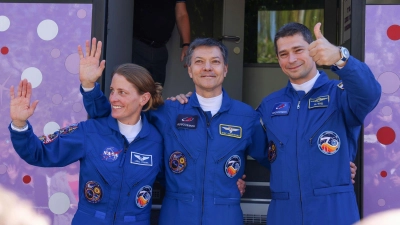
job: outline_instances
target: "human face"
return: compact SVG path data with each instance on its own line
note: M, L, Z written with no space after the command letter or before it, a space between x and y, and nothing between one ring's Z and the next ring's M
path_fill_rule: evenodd
M296 35L279 38L277 41L277 45L278 59L280 66L285 74L289 77L290 82L296 84L301 84L306 82L313 78L317 73L316 64L309 55L308 47L309 45L304 39L301 34L294 34Z
M227 70L227 65L224 64L224 59L221 52L219 48L215 46L211 47L207 46L200 46L195 48L191 59L191 64L188 68L188 72L194 83L196 88L196 93L203 97L208 98L214 97L220 95L222 92L222 84L226 76Z
M110 87L110 94L109 99L111 104L112 110L111 116L124 124L133 125L137 123L139 119L142 108L147 102L149 99L150 93L145 93L140 95L134 85L127 80L124 76L118 74L114 74Z

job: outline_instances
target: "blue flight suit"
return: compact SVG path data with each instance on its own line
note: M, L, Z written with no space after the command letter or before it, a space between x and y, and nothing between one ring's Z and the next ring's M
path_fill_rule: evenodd
M240 194L236 182L243 176L247 154L251 156L265 166L269 165L266 155L266 141L259 114L249 106L241 102L229 98L228 94L223 89L223 98L220 110L212 117L210 112L202 111L196 95L193 94L188 103L183 105L178 102L166 101L164 106L149 112L149 119L158 129L163 136L165 147L164 154L166 195L163 201L159 220L159 224L193 224L216 225L225 224L236 225L243 224L243 215L240 205ZM109 113L109 104L96 84L95 89L91 91L97 94L82 93L86 110L91 117L104 116Z
M268 208L267 225L311 225L315 224L334 225L345 225L352 224L360 219L353 186L350 179L349 162L355 160L358 139L363 121L367 114L372 111L379 101L381 93L381 87L368 67L363 63L351 56L342 70L335 67L331 68L342 80L330 80L324 72L320 70L320 75L313 87L307 94L295 91L290 83L284 88L265 97L257 110L262 115L262 119L267 130L271 168L271 181L272 201Z
M146 116L142 113L141 118L143 125L141 130L135 139L130 144L119 131L117 120L110 116L98 119L92 119L69 126L47 136L36 137L31 126L28 122L28 130L21 132L12 130L10 126L11 140L16 151L28 164L44 167L62 167L79 160L80 164L79 189L79 202L77 211L72 221L73 225L91 224L118 225L126 224L139 225L149 225L152 200L152 186L158 173L162 168L163 139L157 130L147 121Z

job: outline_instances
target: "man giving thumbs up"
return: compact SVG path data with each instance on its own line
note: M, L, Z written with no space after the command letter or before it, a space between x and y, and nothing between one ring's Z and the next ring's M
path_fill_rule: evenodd
M265 97L257 110L261 114L266 130L266 135L269 145L269 158L271 165L271 181L272 201L268 210L267 225L311 225L315 224L334 225L349 225L359 220L359 214L352 182L349 178L350 171L348 163L354 161L357 150L357 143L363 121L367 114L373 110L380 98L381 88L368 66L351 56L346 48L333 45L326 40L320 30L321 24L317 23L314 28L315 42L309 29L300 23L290 23L283 26L277 33L274 40L275 49L280 66L289 79L288 85L284 88ZM339 76L341 80L330 80L325 72L317 70L317 64L331 66L331 70Z

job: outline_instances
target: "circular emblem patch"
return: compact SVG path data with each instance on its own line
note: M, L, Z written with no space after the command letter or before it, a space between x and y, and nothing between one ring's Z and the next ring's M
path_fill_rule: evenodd
M332 155L336 153L339 150L340 146L340 139L338 135L334 132L330 131L325 131L319 136L318 141L318 146L321 152L327 155Z
M119 150L118 150L114 147L108 147L103 151L102 156L102 160L109 162L114 162L118 157L120 152L121 154L122 150L123 149Z
M88 181L85 185L84 191L85 197L90 203L96 203L100 202L103 193L100 184L95 181Z
M187 166L187 162L186 158L183 153L177 151L172 153L169 159L169 167L173 173L182 173L186 167Z
M271 163L274 162L277 156L276 146L274 142L272 141L269 142L268 154L268 158Z
M225 166L225 173L229 178L233 178L238 172L240 170L241 164L241 158L237 155L233 155L226 161Z
M151 186L146 185L139 189L139 190L136 195L136 204L139 208L143 208L147 206L150 201L152 196L152 190Z

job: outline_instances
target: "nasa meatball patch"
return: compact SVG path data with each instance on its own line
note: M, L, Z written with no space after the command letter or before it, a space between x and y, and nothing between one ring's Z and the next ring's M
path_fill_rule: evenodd
M113 162L117 160L119 155L122 151L122 149L119 150L114 147L107 147L107 148L103 150L102 156L102 160L105 161L109 162Z

